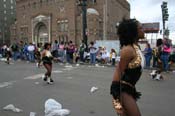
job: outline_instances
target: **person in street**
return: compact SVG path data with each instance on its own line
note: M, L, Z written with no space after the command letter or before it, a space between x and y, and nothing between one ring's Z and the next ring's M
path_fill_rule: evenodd
M23 57L23 53L24 45L23 41L20 41L18 45L19 49L19 57L22 61L24 58Z
M175 63L175 47L172 47L171 52L169 59L169 70L172 71L172 69L171 69L173 64Z
M152 67L156 68L158 63L158 55L157 57L158 53L158 50L155 46L152 51L153 59L153 63Z
M70 63L70 59L69 46L69 42L65 42L65 48L64 46L66 57L66 62L69 63Z
M47 43L45 43L44 48L44 49L41 55L42 57L42 61L44 66L47 71L43 77L42 77L45 82L46 80L48 84L52 84L54 82L52 78L51 79L52 67L52 63L53 57L50 51L51 47L51 44Z
M65 56L64 50L65 48L64 42L62 41L59 46L59 51L58 49L59 53L58 51L60 58L60 60L63 64Z
M168 65L169 57L171 52L171 48L170 44L169 44L167 39L164 39L163 41L162 52L161 56L161 60L163 64L163 69L164 71L168 71L169 69L169 63Z
M36 47L35 48L35 57L37 62L36 65L39 69L41 65L41 53L42 47L41 49L42 45L41 43L38 43Z
M7 45L5 43L2 47L2 57L6 57L6 55Z
M28 63L29 60L28 47L28 46L27 42L26 44L25 42L23 49L24 59L27 60Z
M112 66L115 66L116 62L116 58L117 54L115 50L113 49L111 49L111 54Z
M83 43L81 43L79 51L80 59L81 62L84 62L84 53L86 46L84 43L83 39L82 42Z
M152 50L149 43L148 44L147 42L146 47L144 51L144 55L146 60L146 68L150 68L150 65L152 57Z
M120 116L141 116L141 114L138 107L136 103L136 100L140 98L141 94L141 93L136 91L136 87L135 86L137 82L140 78L142 73L142 69L144 65L143 57L140 49L137 43L140 33L143 33L140 26L139 22L135 19L124 19L119 25L118 30L118 34L120 42L121 49L120 56L120 61L116 68L111 86L111 90L110 92L113 97L113 104L116 111Z
M69 43L68 50L69 56L70 60L69 58L69 63L73 63L73 55L75 50L75 46L71 40Z
M163 65L161 59L162 51L162 47L163 43L162 39L158 39L156 43L156 48L158 52L157 55L158 63L157 61L159 70L161 73L163 70Z
M75 46L74 55L73 53L74 59L73 57L74 60L73 61L74 63L78 63L79 59L80 59L79 50L77 46Z
M27 49L29 57L29 61L32 62L36 61L35 60L34 55L35 50L35 46L31 43L30 43Z
M7 47L6 52L6 59L7 57L6 62L7 64L11 64L10 63L11 52L9 47Z
M90 62L91 64L95 64L96 60L96 51L97 47L96 49L95 45L93 41L91 42L90 43L90 47L89 45L90 53Z
M15 62L18 58L19 54L19 47L17 43L17 42L13 44L12 45L11 47L12 51L13 59Z
M57 40L56 39L52 45L52 54L54 58L58 58L58 51L59 45Z
M163 64L161 60L162 51L162 47L163 43L162 39L158 39L156 43L157 59L157 68L159 69L156 70L154 76L155 74L155 77L151 79L159 80L163 79L163 75L162 77L161 73L163 70Z

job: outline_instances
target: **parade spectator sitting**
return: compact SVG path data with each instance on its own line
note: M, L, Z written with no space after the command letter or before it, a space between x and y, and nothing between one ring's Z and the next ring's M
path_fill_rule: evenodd
M106 47L103 47L102 50L102 64L106 64L107 62L107 56L108 58L107 54L108 56L107 52Z
M96 54L96 58L97 62L101 63L102 61L102 48L103 47L99 46Z

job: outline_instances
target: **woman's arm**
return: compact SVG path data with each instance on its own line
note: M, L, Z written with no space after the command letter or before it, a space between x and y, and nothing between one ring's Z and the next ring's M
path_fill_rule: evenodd
M135 57L135 53L134 49L130 46L125 46L127 47L123 47L121 51L121 56L120 61L117 67L116 68L113 78L112 84L111 86L111 90L110 92L114 99L121 99L119 98L120 96L120 79L122 75L127 67L130 61Z
M120 57L120 61L116 68L113 78L113 81L119 81L121 77L122 73L123 74L129 63L134 57L135 56L135 52L133 48L134 47L128 46L124 47L123 47L121 51Z

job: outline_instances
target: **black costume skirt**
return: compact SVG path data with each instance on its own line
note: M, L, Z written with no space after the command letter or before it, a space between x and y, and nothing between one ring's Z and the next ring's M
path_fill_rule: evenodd
M126 84L122 83L121 84L121 92L124 92L130 95L136 100L138 100L140 98L141 94L142 93L138 92L134 86L132 87Z
M44 57L42 58L43 64L47 64L52 65L52 61L51 58L47 57Z

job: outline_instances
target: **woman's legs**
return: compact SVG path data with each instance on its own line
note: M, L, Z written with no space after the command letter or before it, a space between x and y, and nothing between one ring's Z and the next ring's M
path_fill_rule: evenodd
M115 66L115 58L113 58L112 61L112 65Z
M48 79L52 82L54 81L51 79L52 66L52 64L44 64L45 69L46 67L47 72L45 73L45 77L47 77L45 81Z
M145 56L146 62L146 68L150 68L151 56Z
M11 55L7 54L7 62L5 63L10 64L10 56Z
M122 93L122 99L121 99L124 110L126 114L126 116L141 116L139 109L134 98L130 95L126 93ZM123 116L125 116L124 114Z
M146 68L148 68L148 57L147 56L145 57L146 63Z

